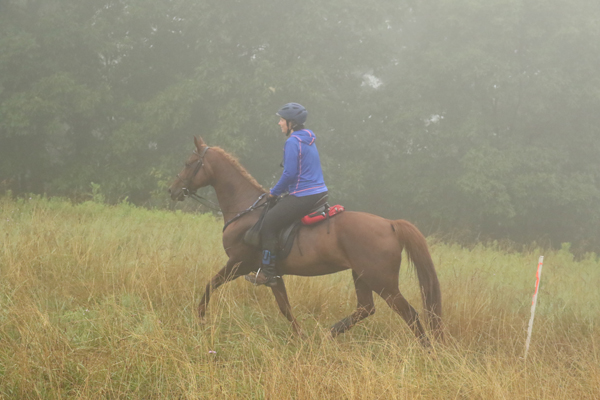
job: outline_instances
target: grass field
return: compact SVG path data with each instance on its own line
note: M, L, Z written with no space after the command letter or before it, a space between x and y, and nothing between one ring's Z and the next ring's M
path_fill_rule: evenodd
M377 298L377 313L334 341L327 338L328 327L353 311L355 299L350 271L319 278L286 277L290 300L307 337L295 338L286 319L280 315L269 290L238 280L219 289L211 300L206 321L200 325L195 311L207 281L226 261L219 239L223 222L212 216L147 210L127 205L109 206L91 202L74 205L63 200L38 198L19 200L4 198L0 202L0 398L13 399L97 399L416 399L600 399L600 262L594 253L576 261L566 245L559 251L527 249L517 252L493 243L466 248L429 239L432 254L441 282L448 342L436 347L436 358L422 350L404 322ZM538 256L545 256L538 306L528 360L522 360ZM400 289L417 309L421 309L416 279L410 266L402 266Z

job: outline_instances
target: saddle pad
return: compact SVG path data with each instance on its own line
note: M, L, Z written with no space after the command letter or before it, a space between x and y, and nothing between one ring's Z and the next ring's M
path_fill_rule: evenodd
M303 225L311 225L326 219L326 214L325 209L324 211L312 213L303 217L301 220ZM346 209L341 205L335 205L328 208L329 217L332 217L344 211Z

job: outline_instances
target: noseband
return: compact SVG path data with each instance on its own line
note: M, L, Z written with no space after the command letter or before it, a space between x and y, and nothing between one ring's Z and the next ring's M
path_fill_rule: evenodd
M177 174L177 178L183 183L182 192L187 197L196 192L195 191L191 191L187 188L191 183L193 179L197 174L200 170L204 164L204 158L207 151L210 147L206 145L201 153L194 151L199 156L194 170L190 177L186 180L182 179L180 175L181 174Z

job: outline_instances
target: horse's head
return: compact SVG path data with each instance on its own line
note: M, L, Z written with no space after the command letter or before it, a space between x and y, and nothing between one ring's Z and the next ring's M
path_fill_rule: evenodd
M168 190L173 200L183 201L186 196L200 188L206 186L210 183L210 172L205 163L206 152L210 148L203 142L202 138L198 138L194 137L194 142L196 146L196 150L188 158L182 171L177 176L175 180L171 185Z

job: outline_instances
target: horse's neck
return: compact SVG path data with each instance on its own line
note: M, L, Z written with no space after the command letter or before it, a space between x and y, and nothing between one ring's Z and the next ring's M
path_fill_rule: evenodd
M219 167L213 169L214 176L213 181L213 186L215 190L220 208L226 221L232 218L240 212L250 207L258 198L264 192L257 187L235 167L228 163L227 160L221 159Z

